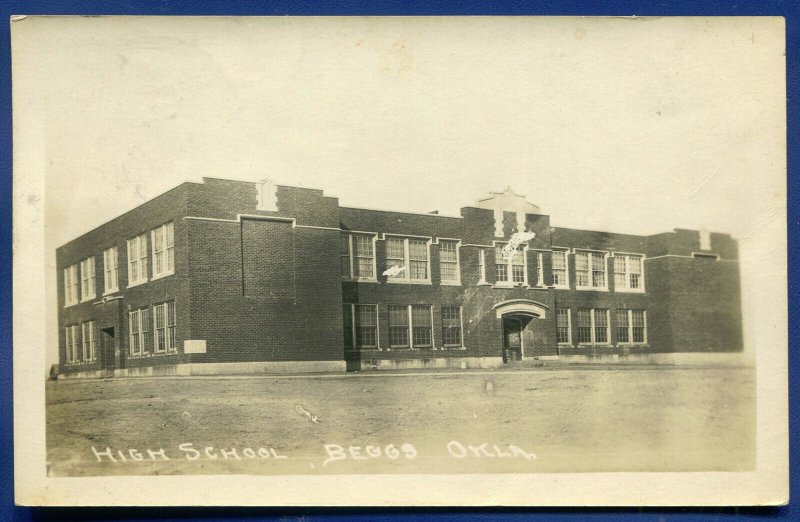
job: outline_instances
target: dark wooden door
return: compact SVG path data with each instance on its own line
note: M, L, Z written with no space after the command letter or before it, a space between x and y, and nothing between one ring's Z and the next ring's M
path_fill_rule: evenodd
M522 330L522 326L519 320L512 318L504 318L503 323L504 351L504 362L521 360L522 339L521 334Z

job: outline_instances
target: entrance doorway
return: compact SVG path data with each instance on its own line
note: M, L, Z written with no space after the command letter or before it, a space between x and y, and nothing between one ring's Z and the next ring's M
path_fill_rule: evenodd
M503 317L503 362L505 363L522 360L523 343L522 338L523 322L520 318L514 317Z
M116 366L115 357L115 327L101 328L101 341L100 345L101 349L100 356L100 364L102 369L107 370L114 370Z

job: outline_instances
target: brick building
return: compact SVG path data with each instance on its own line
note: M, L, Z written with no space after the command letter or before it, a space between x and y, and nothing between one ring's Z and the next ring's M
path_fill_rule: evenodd
M201 183L184 183L57 249L60 371L69 376L210 374L357 370L371 368L450 367L493 367L528 359L597 360L654 360L672 354L742 351L742 332L737 244L729 235L685 230L642 236L553 227L548 215L509 190L493 194L453 216L344 207L320 190L207 178Z

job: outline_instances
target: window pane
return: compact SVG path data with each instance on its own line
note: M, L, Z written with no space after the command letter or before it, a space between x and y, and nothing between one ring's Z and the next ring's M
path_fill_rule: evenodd
M373 242L371 237L361 236L354 236L354 255L364 257L372 258L373 254Z
M432 345L432 328L431 307L424 305L412 305L412 312L413 347L426 347Z
M386 241L387 253L387 258L398 259L403 259L405 255L404 252L404 244L403 240L399 239L389 239Z
M440 266L440 273L442 281L458 281L457 265L456 263L442 262Z
M408 326L408 315L406 306L397 306L389 305L389 322L391 326Z
M505 243L495 243L495 262L498 264L507 264L507 259L503 255L503 248L505 245Z
M596 309L594 314L595 326L595 343L604 343L608 342L608 310L604 309Z
M496 282L508 282L508 264L496 264Z
M428 273L427 269L428 265L426 261L411 261L411 270L410 279L425 280L428 278Z
M413 305L412 308L412 318L413 326L431 326L431 307L426 305Z
M566 269L566 252L562 251L553 251L551 255L553 269Z
M389 305L389 341L391 347L409 347L408 328L408 312L406 306Z
M577 312L578 332L577 330L578 338L578 342L583 343L590 343L592 338L591 333L591 317L589 309L578 309Z
M357 305L358 315L358 326L377 326L376 306L372 305Z
M457 243L450 241L440 241L440 260L443 262L450 262L455 263L457 260Z
M569 334L569 309L557 309L557 343L567 343L571 342Z
M413 240L409 240L409 251L411 260L421 260L428 261L428 248L427 241Z
M452 326L460 326L460 307L455 307L449 306L447 307L442 307L442 319L444 324Z

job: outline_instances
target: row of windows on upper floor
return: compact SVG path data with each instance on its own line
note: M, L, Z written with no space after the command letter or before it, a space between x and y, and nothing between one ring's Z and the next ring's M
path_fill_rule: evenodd
M127 240L127 260L128 288L144 283L148 281L148 266L152 258L152 280L174 274L174 223L169 222L150 230L150 246L148 250L148 233L143 233ZM64 283L65 307L96 298L96 267L95 256L90 256L64 269ZM119 291L118 246L113 246L103 251L103 263L102 267L104 295L108 295Z
M385 274L388 283L431 283L430 238L386 237ZM478 273L478 284L490 284L487 279L487 271L494 268L494 285L499 286L528 286L528 263L529 251L526 245L510 248L508 242L495 242L493 247L479 247ZM341 274L344 280L377 282L377 264L375 250L377 235L356 233L342 233L340 246ZM575 250L573 265L575 289L608 291L608 252L585 250ZM615 291L644 292L643 254L629 254L613 253L613 274ZM535 251L536 280L533 286L544 287L544 255L551 255L552 286L561 289L570 289L570 267L568 249L554 248L550 252ZM439 270L441 285L461 285L461 273L459 249L461 241L455 240L439 239Z

